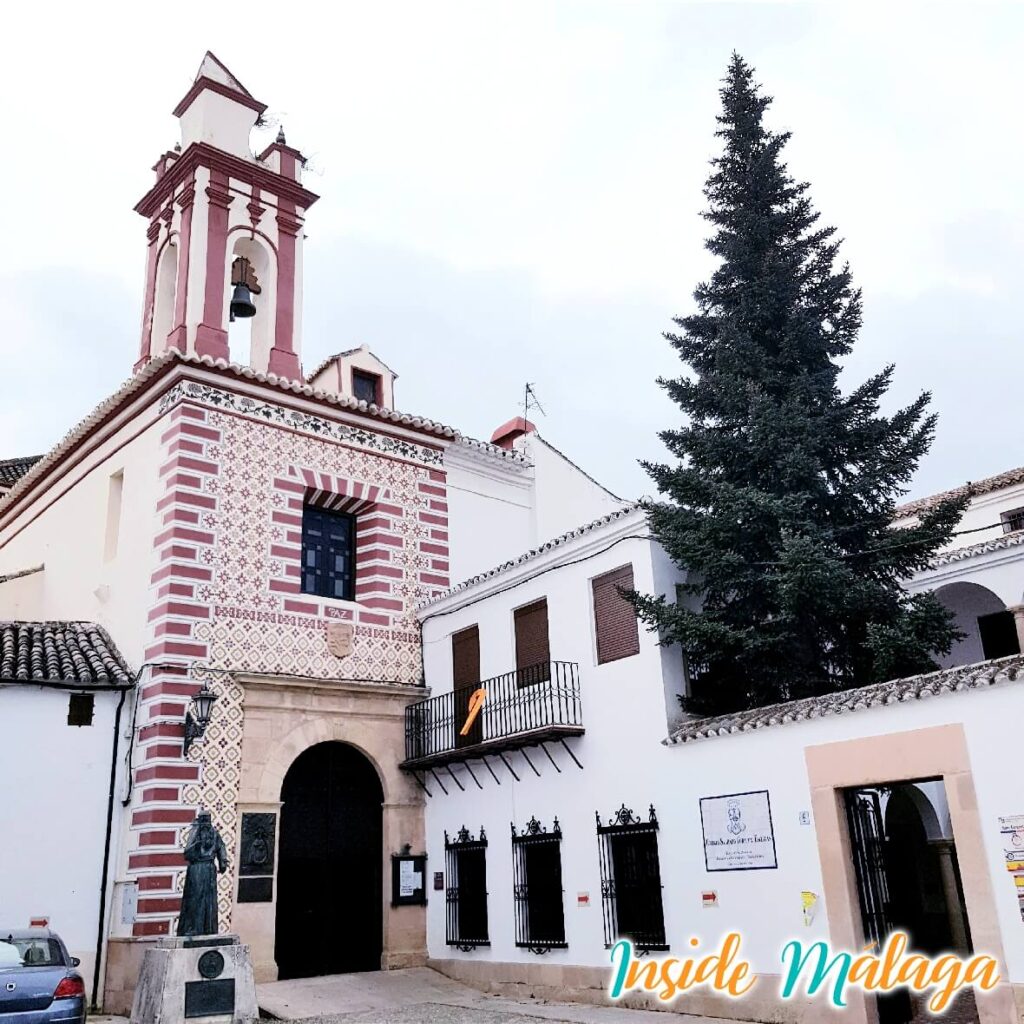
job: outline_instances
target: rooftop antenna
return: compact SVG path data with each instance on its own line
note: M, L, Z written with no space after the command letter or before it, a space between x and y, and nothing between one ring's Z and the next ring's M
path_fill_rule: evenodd
M524 394L523 412L524 418L528 419L531 408L537 409L541 414L546 415L545 411L542 406L537 397L532 383L527 382L525 385Z

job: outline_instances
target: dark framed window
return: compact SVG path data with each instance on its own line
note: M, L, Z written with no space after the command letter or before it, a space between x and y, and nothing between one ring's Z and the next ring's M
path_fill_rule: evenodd
M470 710L470 699L480 684L480 647L478 626L474 625L452 634L453 680L453 696L454 706L453 725L455 733L454 746L458 748L479 743L483 741L483 717L479 713L467 733L463 736L462 731Z
M466 951L476 946L489 946L486 879L486 858L487 840L483 827L479 828L479 839L474 839L468 830L463 826L452 840L445 831L446 873L447 877L446 898L446 943Z
M353 369L352 374L352 381L353 395L356 399L372 404L381 404L381 379L378 375L364 371Z
M552 830L548 832L534 817L527 823L521 835L517 831L515 825L511 825L514 878L515 932L516 946L541 953L553 948L566 948L560 849L562 834L558 819L554 819Z
M547 601L545 597L528 605L516 609L513 614L514 623L517 678L517 687L530 686L550 679L550 654Z
M93 725L94 709L94 695L90 693L72 693L69 698L67 722L68 726L89 726Z
M301 592L325 597L349 600L354 600L355 572L355 516L329 511L307 504L303 509L302 530L302 563Z
M596 814L601 876L601 890L605 945L609 948L620 938L629 939L640 951L667 950L657 838L659 824L652 804L646 822L623 805L604 825L599 813Z
M1024 530L1024 508L1018 508L1002 513L1000 515L1004 533L1009 533Z
M1020 653L1020 649L1015 620L1013 613L1009 611L1002 611L981 616L977 618L983 653L985 660L1005 657L1014 654Z
M621 595L620 590L633 590L634 582L632 564L627 564L592 579L592 589L598 665L639 654L639 635L637 618L633 606Z

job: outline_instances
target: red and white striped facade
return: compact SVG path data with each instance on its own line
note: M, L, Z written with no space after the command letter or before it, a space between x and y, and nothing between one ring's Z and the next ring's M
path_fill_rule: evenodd
M140 692L127 870L139 883L138 915L132 930L137 936L168 934L178 909L182 873L181 834L200 804L211 810L224 835L234 835L241 766L242 692L229 674L237 672L415 685L422 679L415 605L448 585L448 518L441 444L408 441L384 431L352 430L361 440L345 443L328 435L345 433L345 423L297 414L275 403L242 398L230 388L178 384L161 398L162 494L158 500L145 661L151 665ZM347 603L300 593L302 507L306 502L340 509L357 516L356 600ZM184 713L189 699L205 680L220 695L206 736L183 758ZM353 654L335 659L327 649L326 626L336 619L354 624ZM232 879L224 876L221 915L229 923L232 904Z

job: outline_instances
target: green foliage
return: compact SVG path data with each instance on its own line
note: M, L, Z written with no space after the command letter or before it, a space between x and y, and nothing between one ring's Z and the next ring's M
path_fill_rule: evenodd
M689 573L679 604L633 594L641 619L662 631L663 642L682 644L695 676L689 711L716 713L836 690L934 668L933 652L947 652L958 635L949 616L932 596L909 596L899 585L950 538L967 502L966 496L938 504L905 530L892 527L894 508L935 433L928 393L890 416L880 414L880 402L892 380L890 365L845 396L838 387L839 360L851 351L861 325L861 297L845 264L837 264L839 244L833 228L820 226L805 183L795 183L780 156L790 134L771 132L762 121L771 98L762 95L747 64L735 54L722 87L718 135L725 143L705 187L707 220L715 227L706 247L721 260L713 276L694 291L697 312L674 320L679 331L665 335L688 368L679 378L658 381L685 415L684 425L659 434L675 462L645 465L663 499L646 504L653 531L677 565Z

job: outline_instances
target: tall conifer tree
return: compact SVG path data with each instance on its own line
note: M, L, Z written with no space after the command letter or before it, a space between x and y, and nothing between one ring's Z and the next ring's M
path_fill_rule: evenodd
M665 335L689 369L677 379L658 381L685 415L685 425L660 433L675 464L644 464L663 498L647 504L652 529L676 564L691 574L678 603L633 595L640 617L687 653L693 681L688 711L717 713L846 688L932 669L934 652L947 652L958 635L949 615L932 595L910 596L899 586L950 538L968 499L951 499L929 510L909 529L892 527L894 508L933 437L936 420L927 392L892 416L881 415L878 404L892 382L891 365L845 396L838 387L839 360L850 352L861 325L861 297L846 265L839 264L835 229L820 226L805 184L794 182L780 156L790 133L769 131L763 120L772 98L762 95L749 66L734 53L721 93L718 135L725 145L706 184L706 218L716 229L705 245L721 262L694 294L697 312L675 319L679 332Z

